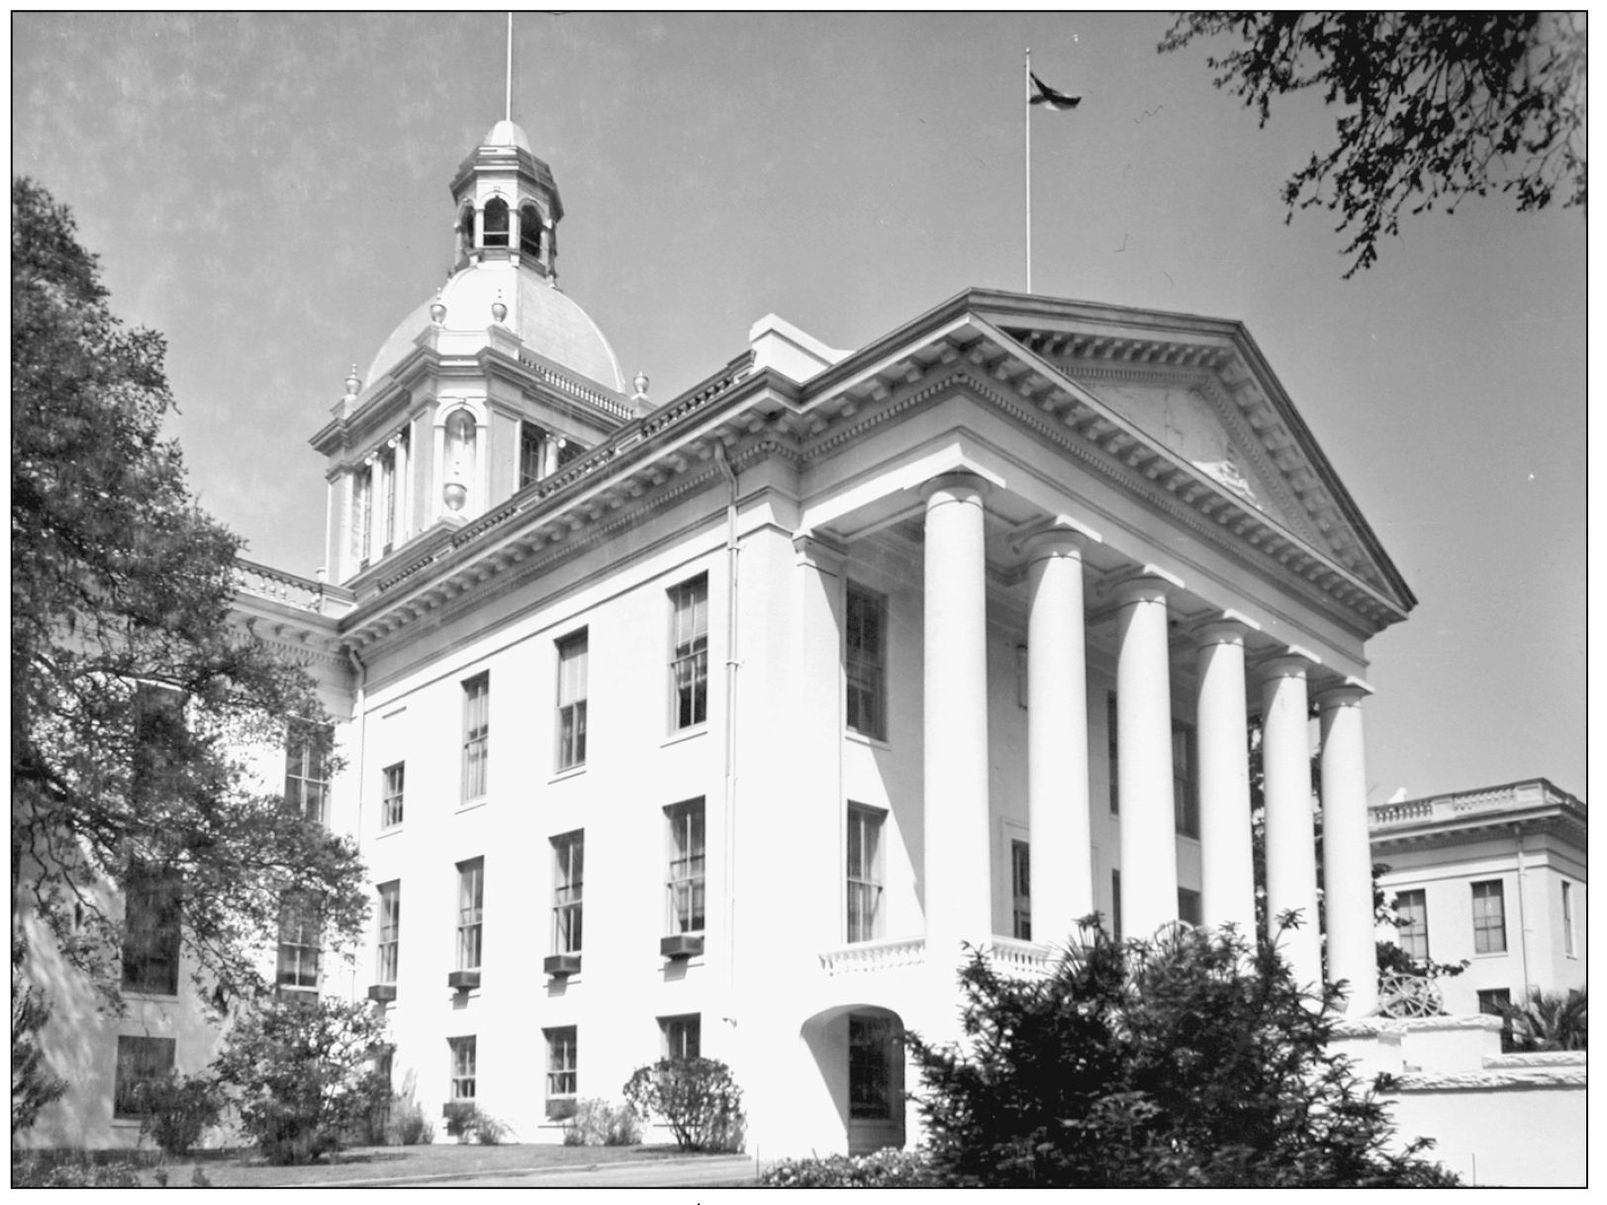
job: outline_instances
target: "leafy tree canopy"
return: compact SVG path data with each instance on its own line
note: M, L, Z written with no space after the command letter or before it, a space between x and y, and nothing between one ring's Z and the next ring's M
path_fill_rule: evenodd
M1267 123L1273 96L1321 86L1326 104L1342 103L1333 147L1313 157L1283 185L1283 198L1291 211L1321 205L1340 216L1336 231L1351 236L1342 253L1354 257L1345 278L1375 263L1379 238L1397 234L1401 211L1417 214L1442 202L1451 213L1464 197L1494 191L1515 194L1518 211L1543 209L1555 199L1568 206L1586 204L1586 44L1583 14L1482 10L1473 11L1199 12L1182 14L1159 46L1162 52L1178 50L1200 36L1229 35L1244 44L1224 56L1207 58L1218 88L1231 89Z
M36 913L68 962L117 1000L121 925L101 888L106 881L126 885L131 869L159 876L177 896L184 942L198 968L228 994L260 987L256 953L274 935L283 894L293 890L316 903L331 937L355 935L366 907L355 848L251 783L239 756L247 743L281 748L292 717L326 741L322 710L310 679L229 621L239 539L199 510L187 489L180 450L160 429L173 403L163 370L164 342L154 331L126 329L111 313L96 258L78 244L72 215L36 183L18 178L12 192L12 910Z
M962 969L964 1046L938 1046L910 1037L926 1090L917 1098L926 1123L933 1172L944 1185L993 1187L1148 1186L1415 1186L1455 1183L1454 1177L1420 1158L1421 1140L1394 1151L1384 1104L1328 1046L1338 1019L1333 988L1321 1002L1304 995L1275 949L1263 941L1252 951L1238 934L1178 926L1152 941L1117 943L1096 929L1043 979L1004 978L978 954Z

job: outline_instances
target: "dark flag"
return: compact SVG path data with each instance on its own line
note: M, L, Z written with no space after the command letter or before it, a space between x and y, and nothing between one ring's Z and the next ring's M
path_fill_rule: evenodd
M1035 74L1028 72L1033 89L1028 102L1033 105L1043 105L1054 111L1066 111L1074 109L1081 101L1081 96L1070 96L1046 86Z

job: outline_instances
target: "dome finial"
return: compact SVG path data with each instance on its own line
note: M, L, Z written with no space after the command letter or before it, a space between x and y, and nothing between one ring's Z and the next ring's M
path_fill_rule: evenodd
M349 376L345 380L346 398L355 398L360 391L363 382L357 375L357 365L352 363Z
M511 123L512 60L513 56L513 14L510 10L507 15L507 44L506 63L505 120Z

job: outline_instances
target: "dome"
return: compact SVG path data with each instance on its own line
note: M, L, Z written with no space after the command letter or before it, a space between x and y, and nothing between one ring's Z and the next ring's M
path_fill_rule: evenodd
M503 324L518 337L526 349L615 392L624 393L626 384L611 346L590 316L579 305L536 273L504 261L490 261L462 268L447 281L439 297L446 310L442 328L441 349L454 355L472 355L486 344L486 328L494 324L493 306L499 299L509 309ZM414 349L417 337L432 324L431 309L437 298L430 297L412 311L390 334L373 360L364 381L371 387L400 363Z
M497 121L481 141L481 146L512 146L533 154L527 135L522 127L510 120Z

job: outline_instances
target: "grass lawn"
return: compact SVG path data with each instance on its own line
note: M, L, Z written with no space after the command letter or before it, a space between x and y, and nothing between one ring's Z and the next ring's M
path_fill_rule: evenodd
M411 1181L433 1176L463 1176L558 1168L581 1169L622 1162L643 1163L675 1157L700 1157L679 1151L674 1145L643 1145L622 1147L502 1144L496 1146L448 1143L402 1147L366 1147L349 1149L332 1158L302 1166L272 1167L247 1152L218 1158L174 1162L168 1165L169 1185L184 1188L192 1183L193 1168L199 1165L210 1184L217 1187L263 1187L405 1178ZM145 1169L139 1174L143 1185L156 1185L155 1169Z

